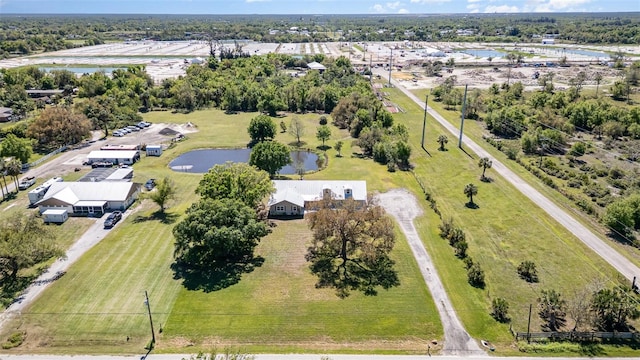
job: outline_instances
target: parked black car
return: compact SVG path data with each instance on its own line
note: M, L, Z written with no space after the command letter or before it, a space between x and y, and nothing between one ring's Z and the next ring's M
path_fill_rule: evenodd
M105 220L104 224L104 228L110 228L114 226L122 217L122 213L119 211L115 211L108 215L108 216Z
M153 179L149 179L144 185L147 190L150 191L155 187L155 179L151 178Z

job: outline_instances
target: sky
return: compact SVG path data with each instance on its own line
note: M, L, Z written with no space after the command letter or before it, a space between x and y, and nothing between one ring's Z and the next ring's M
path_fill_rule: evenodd
M0 0L0 14L20 13L25 14L52 14L56 13L69 14L202 14L404 14L447 13L507 13L530 12L619 12L640 11L640 0L402 0L398 1L364 0Z

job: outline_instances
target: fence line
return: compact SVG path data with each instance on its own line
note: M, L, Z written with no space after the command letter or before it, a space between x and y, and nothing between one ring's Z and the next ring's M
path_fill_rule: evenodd
M47 160L51 157L57 154L66 150L67 146L65 145L49 153L35 161L31 163L27 163L22 165L22 170L25 171L29 169L30 168L34 167Z
M596 339L629 339L640 340L640 333L636 332L582 332L573 331L569 332L538 332L534 333L520 332L515 333L516 340L540 339L561 340L587 340L592 341Z

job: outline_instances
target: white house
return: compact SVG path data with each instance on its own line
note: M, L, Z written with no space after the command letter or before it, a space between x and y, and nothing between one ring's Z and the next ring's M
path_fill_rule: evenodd
M160 145L147 145L146 148L146 155L149 156L160 156L162 153L162 146Z
M125 151L100 150L96 151L91 151L87 157L88 163L91 164L95 162L110 162L114 164L122 164L131 165L140 158L139 157L138 151L131 151L129 150Z
M66 209L48 209L42 213L43 219L45 223L53 223L60 224L65 222L68 218L68 213Z
M323 180L274 180L273 183L276 190L272 195L268 203L270 216L303 216L305 211L308 210L316 203L323 200L343 201L347 199L352 199L363 204L367 202L367 196L366 181L360 181L338 180L331 181Z
M112 210L126 210L137 198L141 190L142 185L138 183L126 182L118 181L120 182L62 182L52 184L42 199L36 203L42 214L48 210L66 210L69 216L100 216L106 212Z
M314 62L309 63L308 62L307 67L312 70L317 70L322 73L322 72L326 70L326 67L323 65L319 63L314 61Z

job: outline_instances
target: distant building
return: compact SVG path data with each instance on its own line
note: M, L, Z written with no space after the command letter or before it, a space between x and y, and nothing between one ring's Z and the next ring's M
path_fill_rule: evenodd
M121 151L102 150L98 151L91 151L87 157L88 164L92 164L96 162L106 162L111 163L117 165L121 164L130 165L134 164L139 158L139 153L137 150L133 151Z
M322 72L326 70L326 67L323 65L319 63L314 61L315 62L308 63L307 66L310 70L317 70L322 73Z
M64 90L55 89L47 90L35 89L37 90L26 90L27 95L31 98L38 98L49 97L49 98L56 95L60 95L62 94Z
M545 45L554 45L555 43L555 39L551 38L543 38L542 40L542 44Z

